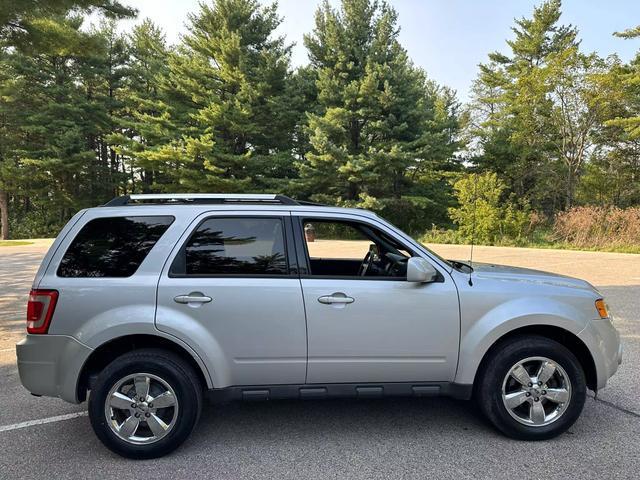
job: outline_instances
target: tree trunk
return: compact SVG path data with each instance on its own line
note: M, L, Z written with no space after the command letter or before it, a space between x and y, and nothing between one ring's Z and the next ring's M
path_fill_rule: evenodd
M8 195L6 191L0 190L0 240L7 240L9 237L9 232L8 209Z
M352 182L348 182L348 186L347 197L348 200L357 200L358 198L358 186L356 183Z
M566 204L566 210L571 208L573 204L574 192L575 179L575 175L572 168L569 166L567 180Z

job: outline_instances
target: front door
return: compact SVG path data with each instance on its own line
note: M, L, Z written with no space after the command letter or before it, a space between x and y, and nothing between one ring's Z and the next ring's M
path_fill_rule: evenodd
M205 357L216 387L239 385L298 384L305 382L306 362L306 335L305 316L300 283L297 273L290 263L291 256L287 248L287 231L290 227L290 216L265 212L216 213L201 218L165 267L158 288L157 328L183 339Z
M459 310L456 287L446 271L441 271L440 281L424 284L406 282L406 258L419 253L397 241L390 230L370 219L354 220L347 217L329 217L319 214L304 214L296 224L305 234L299 234L309 270L301 279L306 309L308 333L308 356L307 383L335 383L453 381L457 364L459 331Z

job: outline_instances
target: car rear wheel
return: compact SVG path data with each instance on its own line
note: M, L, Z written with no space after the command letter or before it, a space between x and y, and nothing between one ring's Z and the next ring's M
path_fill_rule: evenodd
M146 349L128 353L116 359L100 373L91 391L89 402L89 415L93 429L102 442L113 451L128 458L154 458L167 454L182 444L193 430L200 413L202 401L202 386L190 365L173 353L161 350Z
M584 372L577 358L563 345L545 337L537 336L523 336L509 339L493 350L484 363L478 379L476 397L482 411L494 426L510 437L523 440L542 440L552 438L566 431L578 418L583 408L586 396L586 385Z

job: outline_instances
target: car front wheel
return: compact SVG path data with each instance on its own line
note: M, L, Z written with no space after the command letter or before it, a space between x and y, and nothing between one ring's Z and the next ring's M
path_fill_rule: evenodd
M93 429L102 442L112 451L129 458L154 458L167 454L179 446L190 434L198 419L202 402L202 388L197 376L189 364L170 352L148 349L128 353L116 359L100 373L91 391L89 401L89 415Z
M492 351L483 365L476 394L482 411L495 427L510 437L523 440L542 440L554 437L567 430L578 418L583 408L586 396L586 385L584 372L577 358L563 345L545 337L537 336L521 336L504 342Z

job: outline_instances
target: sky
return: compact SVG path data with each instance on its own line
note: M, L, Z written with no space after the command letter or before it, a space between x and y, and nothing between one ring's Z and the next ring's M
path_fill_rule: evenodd
M467 101L471 85L477 73L477 64L486 61L488 53L497 50L507 53L506 39L511 38L514 18L530 16L534 6L541 1L515 0L388 0L399 13L400 41L415 64L423 68L429 77L456 90L460 100ZM561 23L577 25L584 52L596 51L603 56L617 53L624 62L630 60L640 48L640 39L626 40L615 37L611 34L640 24L640 0L564 0ZM169 43L177 43L185 28L188 13L198 11L198 0L122 0L126 4L139 10L138 20L123 22L125 30L147 16L164 29ZM314 13L322 0L279 0L278 9L283 21L277 33L287 36L288 43L294 43L292 62L294 67L307 63L307 55L303 43L303 34L312 31ZM331 4L338 5L338 0L331 0ZM272 1L260 0L267 5Z

